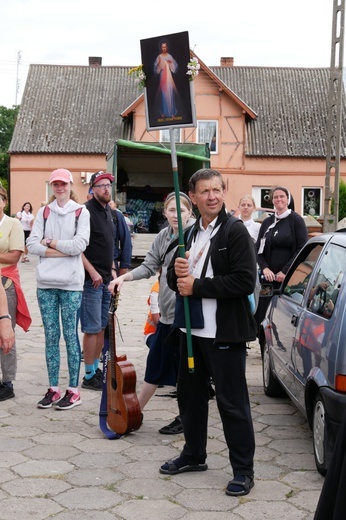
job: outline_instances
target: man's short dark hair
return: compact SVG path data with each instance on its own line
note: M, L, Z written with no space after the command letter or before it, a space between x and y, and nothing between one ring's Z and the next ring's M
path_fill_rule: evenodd
M198 181L203 180L209 180L214 177L217 177L220 181L223 190L225 190L226 186L222 177L221 173L217 170L204 168L197 171L193 174L189 180L189 189L193 194L195 191L196 185Z

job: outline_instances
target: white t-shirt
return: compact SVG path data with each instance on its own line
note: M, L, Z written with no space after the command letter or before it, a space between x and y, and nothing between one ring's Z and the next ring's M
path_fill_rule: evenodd
M258 222L256 222L252 219L248 220L243 222L253 240L256 244L261 224Z
M24 231L31 231L31 223L34 219L34 215L31 213L26 213L24 210L17 213L17 217L20 221L22 225Z
M208 226L205 230L202 225L202 219L200 222L200 227L195 239L191 246L189 260L191 274L196 278L200 278L202 271L210 245L210 238L215 235L219 227L215 228L217 218L215 218ZM204 320L204 329L191 329L191 334L195 336L207 338L215 338L216 334L216 317L217 303L216 299L208 298L202 298L202 305ZM213 279L214 275L210 258L209 259L205 276ZM180 329L185 332L187 329Z

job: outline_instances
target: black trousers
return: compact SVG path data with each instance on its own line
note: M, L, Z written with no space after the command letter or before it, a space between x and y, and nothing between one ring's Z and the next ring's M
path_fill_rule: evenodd
M346 429L346 413L345 411L333 451L329 466L322 489L314 518L314 520L344 520L346 513Z
M177 388L177 393L179 409L184 431L185 443L182 453L188 460L192 464L204 463L207 456L207 436L210 376L215 384L216 400L223 426L224 433L229 452L229 458L234 475L242 475L253 476L253 464L255 445L253 426L245 372L246 364L246 343L241 343L218 346L213 345L213 339L192 336L192 343L195 367L193 373L189 372L187 356L186 334L181 332L179 337L181 352Z

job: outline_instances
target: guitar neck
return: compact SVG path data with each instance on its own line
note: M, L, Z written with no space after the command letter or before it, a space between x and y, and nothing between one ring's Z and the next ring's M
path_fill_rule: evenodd
M119 293L117 291L116 294L112 296L109 311L108 325L109 331L109 351L111 371L112 386L114 390L116 387L116 366L115 368L116 362L116 350L115 327L115 314L118 302L119 297Z

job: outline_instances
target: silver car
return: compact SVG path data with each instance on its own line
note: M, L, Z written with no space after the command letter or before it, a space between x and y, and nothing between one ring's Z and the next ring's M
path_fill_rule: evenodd
M322 475L326 474L333 446L343 415L346 411L346 260L346 229L338 232L320 235L309 240L296 257L280 289L275 291L260 330L260 341L263 364L263 383L265 395L277 397L285 392L306 417L313 433L313 444L316 467Z

